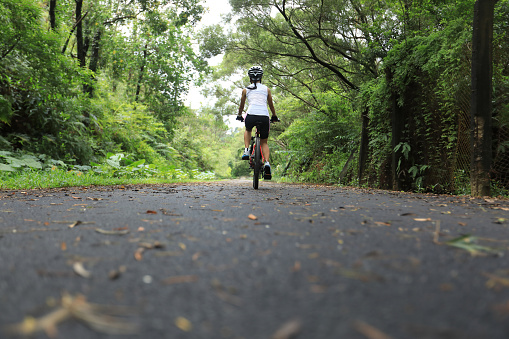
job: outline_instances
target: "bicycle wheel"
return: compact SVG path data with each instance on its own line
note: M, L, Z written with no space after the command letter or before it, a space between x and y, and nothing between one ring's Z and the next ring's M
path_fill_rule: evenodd
M255 142L255 146L254 144L255 149L254 166L253 183L253 187L254 189L258 189L260 175L261 163L260 139L257 135L256 135Z

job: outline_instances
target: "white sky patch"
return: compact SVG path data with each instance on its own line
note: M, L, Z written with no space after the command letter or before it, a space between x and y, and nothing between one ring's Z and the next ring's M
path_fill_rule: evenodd
M232 10L228 0L204 0L200 1L206 10L202 17L202 20L196 25L195 30L196 31L200 30L201 28L222 22L221 15L229 13ZM200 87L197 87L191 84L188 94L185 100L186 105L187 105L193 109L197 109L204 105L208 105L209 100L200 94ZM210 66L216 66L221 63L223 56L222 54L207 60Z

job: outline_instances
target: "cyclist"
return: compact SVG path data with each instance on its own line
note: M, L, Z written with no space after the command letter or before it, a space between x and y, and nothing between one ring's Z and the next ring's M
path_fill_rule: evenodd
M269 126L269 112L266 105L268 105L272 114L270 121L278 121L273 103L270 89L261 83L263 73L263 69L258 66L253 66L248 70L248 74L251 84L243 89L238 113L237 120L244 121L242 115L247 98L249 105L245 119L245 124L246 128L244 135L245 150L242 156L242 160L249 160L249 148L252 130L255 125L259 123L260 140L262 153L265 160L264 169L264 179L271 180L271 170L269 160L270 151L268 146Z

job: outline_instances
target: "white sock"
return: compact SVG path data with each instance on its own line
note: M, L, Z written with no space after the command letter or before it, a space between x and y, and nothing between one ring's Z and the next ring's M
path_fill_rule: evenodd
M265 163L265 166L270 166L269 162L267 160Z
M247 148L245 148L245 152L248 152L250 150Z

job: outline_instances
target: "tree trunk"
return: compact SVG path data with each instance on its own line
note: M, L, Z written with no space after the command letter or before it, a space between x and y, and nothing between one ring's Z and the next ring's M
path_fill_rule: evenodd
M93 97L94 86L95 78L95 74L97 70L99 61L100 51L100 45L102 34L101 28L99 29L94 36L92 44L92 52L89 65L89 69L93 72L91 83L85 85L85 92L88 93L89 97Z
M75 17L76 23L76 34L77 56L81 67L85 67L86 63L86 55L84 47L83 35L82 14L83 0L76 0L76 13Z
M52 30L56 30L56 16L55 12L56 10L56 6L57 0L50 0L49 12L50 22L50 26Z
M362 185L365 181L364 174L366 166L367 158L368 154L369 136L368 130L369 122L369 115L368 117L369 110L367 107L362 114L362 126L360 146L359 153L359 161L358 176L359 184Z
M141 86L143 78L144 70L148 53L147 51L148 45L147 43L144 48L143 54L143 58L138 79L135 97L135 102L138 102L140 93L141 91Z
M471 163L471 194L475 196L490 196L490 174L492 159L492 77L493 70L492 57L493 24L494 16L494 6L498 0L477 0L475 4L474 11L472 49L472 59L471 82L472 86L471 107L471 146L472 150Z

